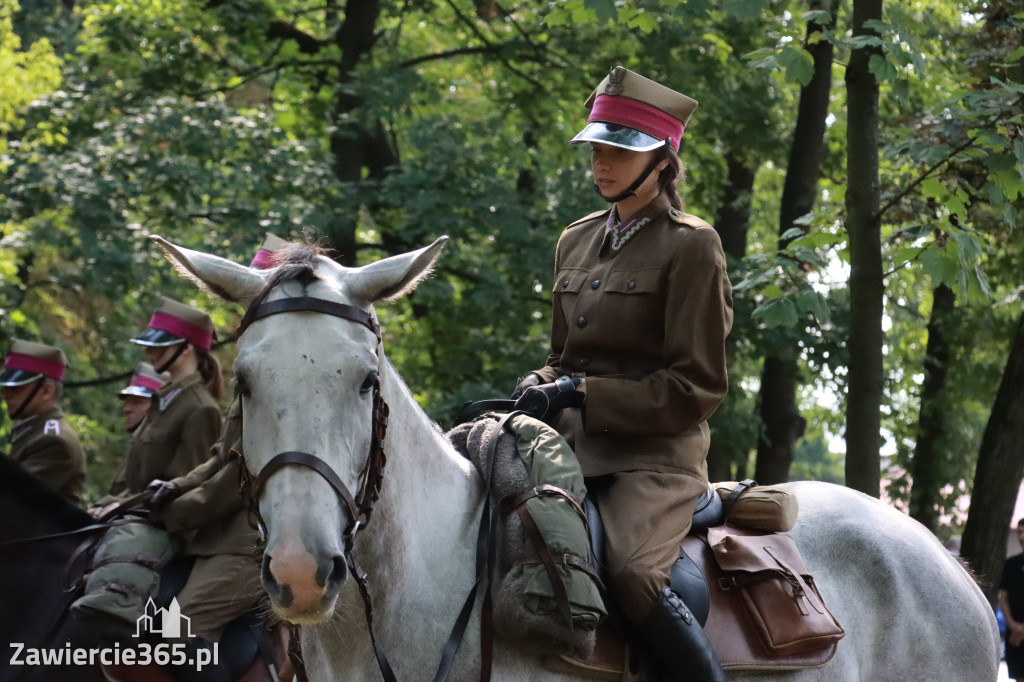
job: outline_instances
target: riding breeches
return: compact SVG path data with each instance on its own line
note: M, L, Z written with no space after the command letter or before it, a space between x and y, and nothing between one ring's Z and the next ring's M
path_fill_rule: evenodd
M260 564L253 556L237 555L198 556L186 585L177 596L182 615L190 617L192 634L211 642L218 641L226 625L239 616L256 606L263 591L260 582Z
M646 620L663 587L670 584L670 569L678 557L680 545L689 530L698 498L707 488L707 481L691 474L633 470L586 479L588 495L596 500L601 513L605 534L605 560L608 578L608 588L616 605L631 623L641 623Z

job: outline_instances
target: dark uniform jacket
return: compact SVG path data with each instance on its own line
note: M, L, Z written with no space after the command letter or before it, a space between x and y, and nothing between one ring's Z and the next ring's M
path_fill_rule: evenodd
M719 235L707 222L671 207L666 195L660 195L636 215L647 221L626 240L614 240L606 228L610 208L569 225L560 237L555 256L551 353L544 368L535 371L548 383L561 375L584 375L586 398L583 408L564 410L555 426L575 449L586 477L631 470L673 471L705 477L709 434L707 421L727 393L725 340L732 325L732 295Z
M66 420L60 408L56 406L46 411L19 421L14 425L9 456L29 472L42 480L69 499L77 503L82 495L86 466L84 452L77 436Z
M133 434L129 444L128 453L112 484L110 496L101 503L120 500L140 492L154 479L166 480L185 475L207 459L221 432L222 420L219 406L203 382L199 373L193 373L176 382L166 384L158 390L142 423Z
M195 531L186 542L183 553L187 555L208 556L223 554L252 555L257 542L257 536L249 523L247 501L241 497L239 488L241 460L229 451L233 449L240 451L241 423L241 412L237 399L229 409L222 440L214 445L212 457L185 475L172 480L183 494L161 510L158 516L169 532Z

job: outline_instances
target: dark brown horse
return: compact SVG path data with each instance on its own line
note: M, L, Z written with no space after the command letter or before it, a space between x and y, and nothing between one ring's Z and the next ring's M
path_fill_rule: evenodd
M33 666L11 662L25 659L32 649L46 649L88 647L89 638L66 614L73 596L67 589L76 583L84 569L86 560L84 551L75 556L80 547L99 536L101 528L83 531L96 523L91 517L6 456L0 455L0 596L0 641L4 652L0 659L0 681L80 680L84 682L105 680L99 667ZM22 645L25 649L19 653L17 645Z
M0 682L92 682L145 680L149 682L175 681L170 672L155 665L101 666L97 660L83 665L67 660L76 649L92 650L113 645L95 638L94 624L85 624L69 614L68 607L78 595L77 587L89 561L89 548L107 528L4 455L0 455L0 638L4 653L0 657ZM273 678L261 656L255 656L258 646L248 630L250 624L240 621L229 625L221 642L220 659L229 659L235 682L272 682ZM51 656L49 663L40 663L43 649ZM52 656L60 656L60 663L54 664ZM215 679L198 675L197 680ZM263 645L261 654L269 648Z

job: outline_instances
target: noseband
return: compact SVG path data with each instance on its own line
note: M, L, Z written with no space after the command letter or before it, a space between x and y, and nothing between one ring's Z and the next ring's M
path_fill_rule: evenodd
M371 645L384 682L397 682L395 674L374 633L373 610L368 585L368 578L355 559L352 542L357 531L366 526L381 490L386 457L382 443L387 430L389 407L380 394L379 377L375 377L373 384L373 409L372 436L367 460L360 475L361 483L357 493L354 497L340 478L325 461L309 453L291 451L275 454L254 479L244 460L240 464L242 494L249 500L250 520L262 539L266 541L266 526L259 511L259 498L269 478L285 466L296 465L312 469L325 479L345 503L352 521L342 538L347 564L357 584L363 601ZM349 320L365 326L373 332L379 345L381 338L379 328L371 315L361 308L311 297L295 297L261 303L247 312L238 331L239 338L253 321L278 313L307 311L325 314ZM489 542L485 533L489 518L486 514L481 522L481 535L477 543L477 580L468 596L445 644L434 682L442 682L447 679L467 625L480 581L483 557L488 554ZM481 659L481 680L490 680L490 653ZM300 667L302 655L297 655Z
M267 528L259 510L259 498L268 480L283 467L290 465L302 466L314 471L326 480L345 503L351 522L343 537L345 552L350 549L351 541L357 531L368 523L381 491L386 460L383 444L388 422L389 408L381 395L379 377L375 377L373 384L372 436L367 459L360 475L360 487L354 496L338 475L324 460L310 453L291 451L279 453L264 465L255 479L243 460L240 470L242 493L248 500L251 523L260 535L261 542L266 540ZM317 298L302 296L261 303L248 313L238 331L239 338L252 322L276 314L288 312L315 312L349 320L365 326L373 332L379 345L381 337L378 325L369 313L357 307Z

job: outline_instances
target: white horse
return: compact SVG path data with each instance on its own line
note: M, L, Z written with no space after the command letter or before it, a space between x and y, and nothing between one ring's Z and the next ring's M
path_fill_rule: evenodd
M264 273L217 257L181 248L155 237L179 268L210 291L243 305L309 296L364 311L365 317L297 308L286 314L255 318L239 338L234 371L243 402L243 445L246 464L254 476L279 452L308 452L328 465L350 491L359 489L371 443L375 377L392 413L384 442L388 458L380 499L370 521L355 536L353 547L369 579L376 638L401 682L432 679L451 627L474 581L474 546L482 505L482 484L477 474L426 415L382 351L372 304L407 293L431 270L444 242L358 268L346 268L313 253ZM762 674L730 670L729 680L985 682L997 678L1000 640L992 610L968 572L917 522L869 497L846 488L814 481L788 485L799 499L800 520L792 533L830 608L847 633L825 668ZM302 644L311 680L363 681L381 679L355 580L350 579L343 537L352 524L352 513L326 477L305 465L278 468L260 489L259 510L268 530L262 578L276 614L303 626ZM539 653L499 636L495 644L493 679L513 682L587 679L548 672ZM479 612L477 608L449 679L472 680L479 676ZM285 270L298 275L278 280Z

